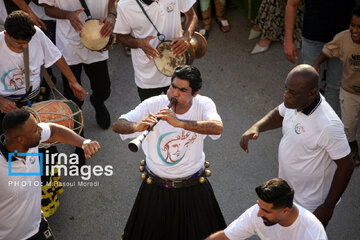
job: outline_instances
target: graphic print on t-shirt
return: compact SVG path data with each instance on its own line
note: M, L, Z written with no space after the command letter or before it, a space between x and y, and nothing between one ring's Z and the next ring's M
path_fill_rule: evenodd
M13 68L15 69L11 69L5 73L1 76L1 81L3 85L4 89L4 91L13 92L17 91L20 89L24 88L25 86L24 74L22 70L17 68Z
M184 157L186 153L189 148L194 142L198 136L196 133L183 130L180 134L177 132L168 132L163 134L159 137L157 145L157 149L158 155L163 162L168 165L175 165L179 163Z
M299 123L298 122L295 126L295 133L298 134L305 133L305 129L304 126L303 126Z

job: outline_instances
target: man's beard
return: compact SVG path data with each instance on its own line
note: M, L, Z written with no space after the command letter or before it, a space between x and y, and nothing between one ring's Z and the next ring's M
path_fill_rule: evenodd
M264 225L269 226L271 226L277 224L276 222L273 222L264 217L261 217L263 220Z

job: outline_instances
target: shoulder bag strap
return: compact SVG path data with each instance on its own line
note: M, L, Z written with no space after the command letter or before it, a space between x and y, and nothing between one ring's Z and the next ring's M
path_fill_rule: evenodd
M149 21L153 26L157 32L157 37L161 42L165 41L165 37L166 38L164 34L160 33L154 24L149 17L142 5L139 1L140 0L136 0L136 1L140 7L142 11Z
M91 18L91 14L87 5L85 1L86 0L79 0L82 6L83 7L86 14L89 20Z

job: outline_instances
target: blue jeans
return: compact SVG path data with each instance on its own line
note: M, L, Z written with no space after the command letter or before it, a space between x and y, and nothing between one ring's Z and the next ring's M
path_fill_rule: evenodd
M339 92L341 84L342 72L342 68L343 64L340 59L336 58L331 58L324 62L321 66L321 70L320 79L324 78L324 70L326 70L326 85L325 96L326 100L338 115L339 117L341 114L340 110L339 97ZM324 42L315 41L307 39L302 36L302 53L303 63L306 64L312 65L322 52L322 49L325 44Z

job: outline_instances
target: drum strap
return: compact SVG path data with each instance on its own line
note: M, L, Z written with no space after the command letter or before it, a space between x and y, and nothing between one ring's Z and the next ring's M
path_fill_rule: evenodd
M43 64L41 67L41 72L46 82L50 88L51 89L55 89L55 85L51 79L50 75L49 75L44 66Z
M29 95L32 90L32 86L30 83L29 63L29 44L27 44L27 48L25 48L24 47L23 52L24 68L25 72L26 92L24 98L26 97L27 99L27 104L30 108L31 104L28 94Z
M139 1L140 0L136 0L136 1L140 7L144 14L147 18L149 21L153 26L157 32L157 37L161 42L165 41L166 38L164 34L160 33L154 24L151 20L147 13L146 12L142 5Z
M89 20L91 17L92 19L91 14L87 5L85 1L86 0L79 0L81 4L84 9L84 11L86 14Z

